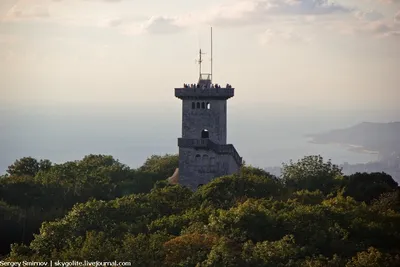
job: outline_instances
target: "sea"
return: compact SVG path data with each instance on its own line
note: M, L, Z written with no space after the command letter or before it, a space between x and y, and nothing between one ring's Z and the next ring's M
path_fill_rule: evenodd
M178 154L177 139L181 134L181 102L173 101L165 103L117 104L70 104L66 103L49 105L9 105L0 107L0 173L4 174L8 166L18 159L29 156L39 159L48 159L55 163L78 160L89 154L101 154L110 155L132 168L140 167L150 155ZM310 143L307 134L318 133L340 128L346 128L365 121L380 122L388 122L400 119L398 111L366 110L323 110L311 107L294 106L275 103L262 103L245 106L234 103L228 106L228 143L232 143L247 164L262 168L280 166L285 162L294 161L308 155L322 155L326 160L331 159L333 163L340 164L346 162L350 164L363 163L377 160L378 154L354 152L341 145L323 145Z

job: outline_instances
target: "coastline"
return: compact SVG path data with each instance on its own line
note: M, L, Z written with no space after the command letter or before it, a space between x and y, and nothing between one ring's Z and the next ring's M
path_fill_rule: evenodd
M313 139L312 139L307 142L309 143L323 145L335 145L344 147L348 150L353 152L365 154L382 154L378 151L370 150L369 149L359 145L342 143L332 142L319 142Z

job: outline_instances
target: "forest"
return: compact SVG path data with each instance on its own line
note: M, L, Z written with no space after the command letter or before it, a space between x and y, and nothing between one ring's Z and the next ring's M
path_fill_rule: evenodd
M153 155L147 159L141 167L133 169L108 155L89 155L80 160L57 164L47 160L26 157L17 160L8 167L6 174L0 177L0 261L85 261L118 261L131 262L131 266L191 266L195 267L216 266L319 267L389 267L400 266L400 197L398 184L386 173L357 173L346 177L338 166L320 156L307 156L297 161L290 161L282 165L282 176L276 177L261 169L245 164L238 174L217 178L193 192L184 186L168 184L167 179L178 166L178 155L167 155L160 156Z

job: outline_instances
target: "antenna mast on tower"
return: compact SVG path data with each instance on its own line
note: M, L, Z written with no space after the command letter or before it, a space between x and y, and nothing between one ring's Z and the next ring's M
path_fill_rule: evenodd
M213 38L212 31L212 26L211 28L211 78L210 76L211 80L211 84L212 83L213 75L213 40L212 36Z
M211 83L212 82L213 68L213 50L212 27L211 28L211 69L210 73L206 74L208 75L207 81L208 79ZM203 61L202 56L203 55L207 53L202 52L201 47L199 50L199 59L195 61L199 64L199 79L202 80L202 73L201 69L202 65L201 65Z
M199 53L199 61L198 59L199 67L199 77L201 80L201 65L203 61L202 59L202 55L206 53L203 53L200 48Z

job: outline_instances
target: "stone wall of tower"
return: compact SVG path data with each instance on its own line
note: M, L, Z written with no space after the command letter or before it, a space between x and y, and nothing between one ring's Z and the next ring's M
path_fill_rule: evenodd
M202 130L207 129L209 133L209 138L214 142L220 144L226 144L227 140L227 100L198 100L192 99L194 100L184 99L182 106L182 138L201 138L201 134ZM209 110L207 107L209 104Z
M191 148L179 148L179 183L193 190L197 189L199 185L204 185L209 183L212 179L227 175L239 172L240 167L231 155L225 154L220 155L210 150L197 149Z

